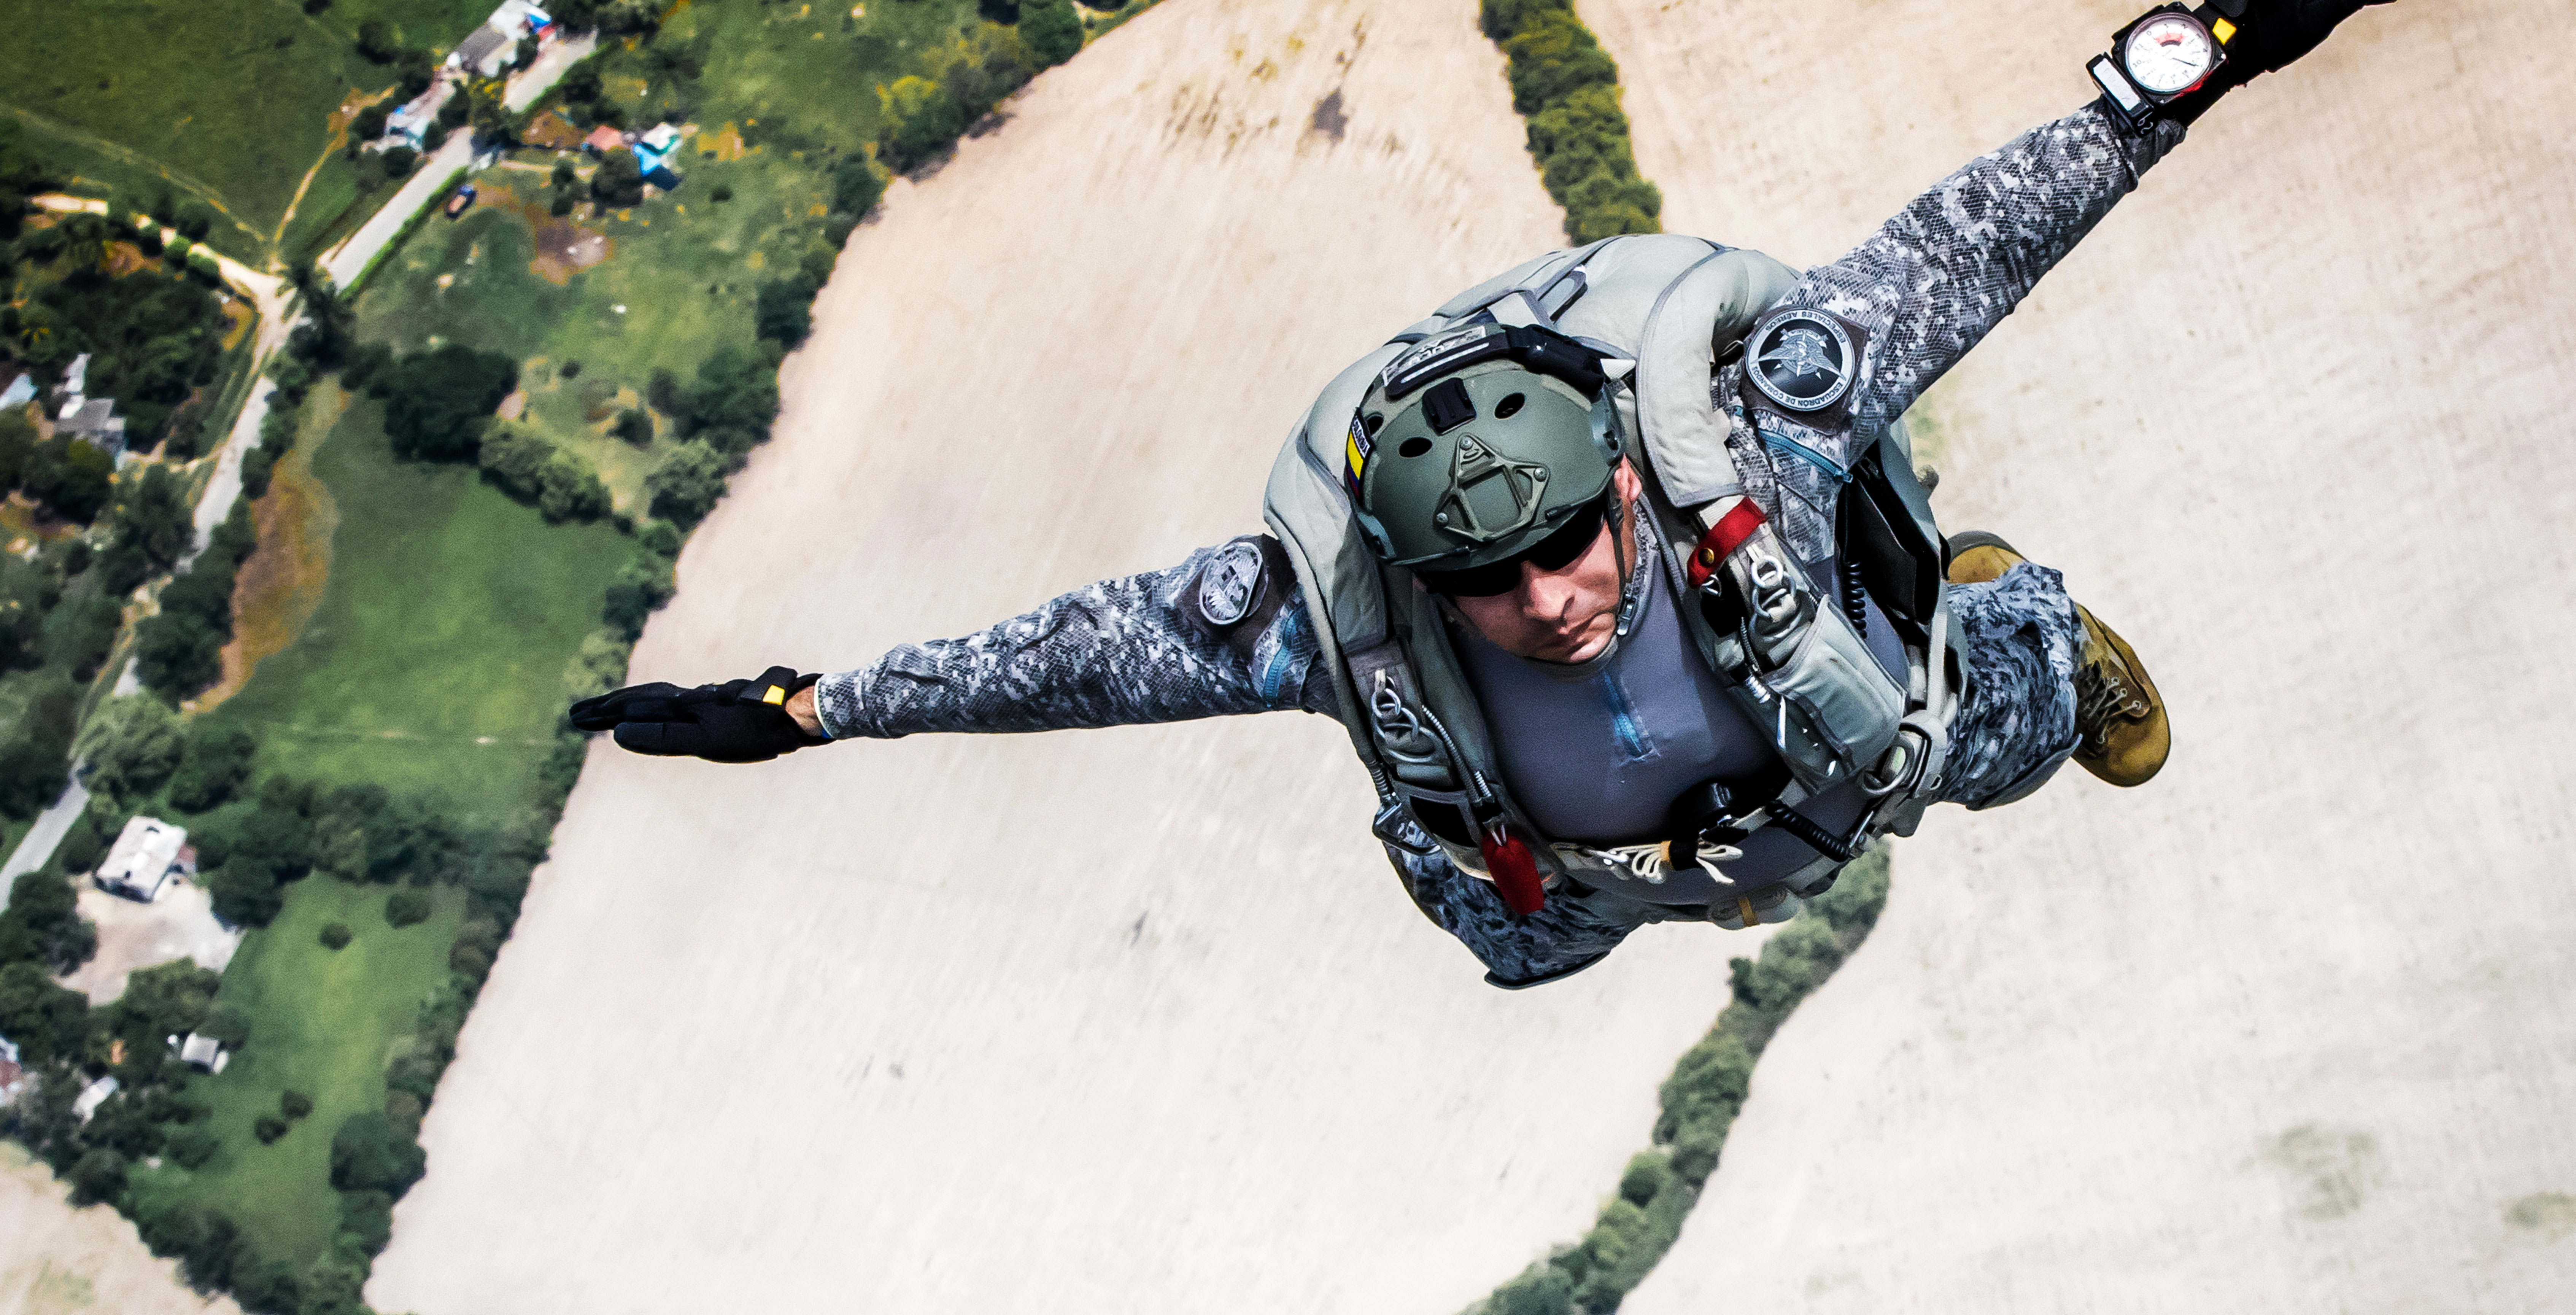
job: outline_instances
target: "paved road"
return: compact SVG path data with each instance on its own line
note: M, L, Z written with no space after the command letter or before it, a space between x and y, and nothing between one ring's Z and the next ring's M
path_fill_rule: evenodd
M76 780L70 783L57 803L43 812L0 869L0 895L19 876L41 867L49 858L90 798L87 788Z
M522 111L532 104L571 66L593 53L597 44L596 34L585 34L576 38L547 45L532 64L511 79L504 96L505 108L514 113Z
M471 134L453 132L440 149L424 160L403 187L348 239L325 255L318 264L337 287L353 287L373 262L419 212L447 190L449 184L469 166L473 152Z
M407 183L355 233L321 258L320 265L337 287L351 288L419 212L445 193L451 182L470 167L473 151L470 133L455 133L418 168ZM511 77L504 98L506 108L521 111L544 94L571 64L586 56L595 46L595 36L549 45L531 66Z

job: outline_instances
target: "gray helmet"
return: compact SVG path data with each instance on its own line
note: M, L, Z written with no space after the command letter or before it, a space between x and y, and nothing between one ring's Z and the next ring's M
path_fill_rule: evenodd
M1601 498L1621 457L1621 429L1601 353L1543 327L1477 324L1424 341L1391 363L1365 395L1349 432L1345 472L1365 539L1373 552L1389 565L1453 571L1517 557Z

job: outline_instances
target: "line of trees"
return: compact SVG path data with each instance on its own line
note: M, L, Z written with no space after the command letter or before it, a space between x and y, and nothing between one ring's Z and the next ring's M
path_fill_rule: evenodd
M233 635L233 592L237 571L257 545L249 501L237 500L228 516L211 535L209 545L184 572L163 587L159 597L159 613L138 625L135 647L140 681L146 688L174 702L192 697L214 683L222 675L221 650Z
M1648 1149L1630 1159L1615 1193L1582 1239L1555 1252L1496 1290L1479 1308L1481 1315L1598 1315L1614 1311L1670 1248L1707 1179L1716 1169L1729 1131L1750 1091L1756 1061L1791 1012L1860 947L1883 910L1890 883L1889 849L1883 844L1845 869L1831 890L1765 943L1758 959L1732 959L1731 1000L1708 1035L1684 1054L1659 1090L1660 1111Z
M1571 0L1481 0L1481 29L1504 49L1515 110L1526 117L1527 146L1537 163L1549 194L1566 210L1566 233L1573 242L1584 243L1619 234L1660 232L1660 191L1639 175L1632 155L1629 123L1621 109L1615 64L1574 12Z

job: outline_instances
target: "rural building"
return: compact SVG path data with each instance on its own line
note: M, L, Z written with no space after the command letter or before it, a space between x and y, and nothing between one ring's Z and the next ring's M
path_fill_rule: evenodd
M627 145L627 135L618 129L607 125L601 125L593 130L582 143L583 148L596 155L604 155L611 151L623 148Z
M121 1083L113 1076L106 1076L84 1088L73 1104L73 1111L80 1122L85 1125L104 1102L119 1090Z
M76 399L65 404L56 422L55 433L81 439L116 455L123 454L126 419L115 415L113 399Z
M20 1063L20 1053L16 1045L0 1037L0 1107L5 1107L14 1101L27 1085L28 1080Z
M77 401L84 394L86 368L91 358L89 353L78 353L66 369L62 383L55 388L56 397Z
M516 49L513 38L488 25L479 26L460 43L447 59L446 67L472 72L479 77L496 77L510 63Z
M176 1036L168 1038L173 1050L182 1062L203 1072L220 1073L229 1060L230 1054L215 1038L192 1032L183 1039Z
M138 815L130 818L93 876L94 882L102 890L146 903L154 901L170 879L194 874L194 852L185 846L186 830L158 819Z
M32 374L21 372L4 390L0 390L0 411L22 406L34 399L36 390Z
M508 67L515 57L517 42L524 38L544 36L554 24L550 16L528 0L507 0L463 40L446 61L446 67L470 71L481 77L495 77Z

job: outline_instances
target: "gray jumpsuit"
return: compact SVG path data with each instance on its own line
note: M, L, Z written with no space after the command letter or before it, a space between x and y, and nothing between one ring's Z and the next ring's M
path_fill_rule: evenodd
M893 649L866 667L824 677L816 687L819 716L832 738L895 738L921 732L1017 732L1163 722L1286 709L1332 714L1335 699L1304 608L1293 597L1249 650L1218 640L1182 616L1188 589L1212 547L1171 568L1087 585L974 635ZM1862 325L1872 336L1853 402L1853 444L1864 448L2017 305L2041 277L2183 136L2179 125L2156 124L2133 136L2097 104L2035 129L1965 166L1917 198L1850 254L1806 273L1781 304L1818 306ZM2074 672L2083 641L2080 625L2056 571L2024 564L1993 583L1947 588L1966 676L1943 795L1970 808L2010 796L2055 770L2076 745ZM1499 985L1545 980L1598 959L1657 912L1624 902L1555 898L1528 919L1513 919L1492 887L1446 862L1389 849L1417 904L1479 956ZM1829 554L1836 487L1818 466L1792 456L1757 462L1745 484L1794 549L1811 562ZM1739 364L1720 374L1712 392L1739 440L1760 446L1737 401Z

